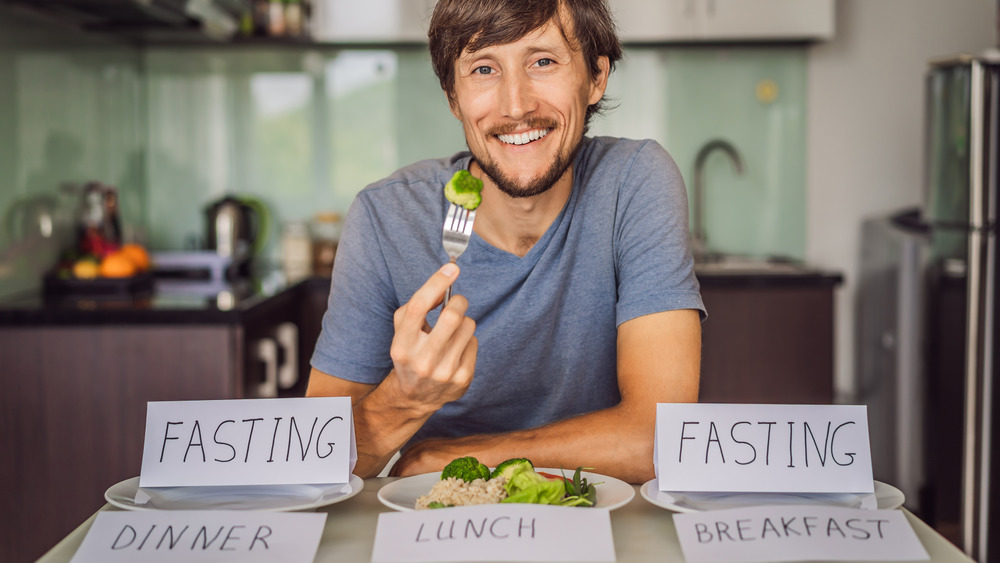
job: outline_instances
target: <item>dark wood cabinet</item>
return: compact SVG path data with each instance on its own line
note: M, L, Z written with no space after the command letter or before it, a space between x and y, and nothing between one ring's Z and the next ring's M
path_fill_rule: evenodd
M700 391L700 402L743 403L828 404L834 400L834 298L835 282L820 283L815 280L797 285L791 279L778 284L715 283L711 280L702 280L702 296L708 311L708 317L702 327L702 373Z
M8 561L33 560L104 504L103 492L114 483L139 474L147 400L228 399L242 396L239 327L174 325L168 327L142 326L48 327L0 328L0 354L5 392L0 395L0 412L3 418L2 448L8 462L0 464L2 491L1 559Z
M0 464L0 561L34 561L105 503L103 492L113 484L140 474L147 401L204 400L304 395L311 355L325 308L329 280L309 280L270 297L256 299L240 311L191 311L182 315L173 310L94 313L92 324L81 310L54 320L52 310L39 307L34 323L27 308L0 310L0 339L0 376L5 390L0 395L0 448L6 461ZM284 373L284 385L275 378Z

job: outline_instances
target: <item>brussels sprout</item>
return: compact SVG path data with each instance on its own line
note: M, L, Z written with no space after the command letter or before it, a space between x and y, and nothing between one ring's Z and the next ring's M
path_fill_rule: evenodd
M468 456L466 457L458 458L449 463L442 471L441 476L442 480L452 477L458 478L464 481L470 482L476 479L489 479L490 475L489 468L484 464L478 461L475 457Z
M444 192L447 199L451 202L461 206L471 211L476 209L482 201L481 192L484 183L466 170L459 170L452 177L444 187Z
M516 467L526 465L527 469L533 470L534 467L531 461L525 458L513 458L505 461L499 464L493 471L490 476L490 479L494 479L498 477L503 477L509 480Z

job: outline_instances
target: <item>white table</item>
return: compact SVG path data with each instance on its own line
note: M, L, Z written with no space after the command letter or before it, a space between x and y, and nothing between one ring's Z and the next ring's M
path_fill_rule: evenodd
M377 500L377 491L395 478L375 478L366 480L363 491L351 499L323 508L328 514L325 528L316 558L317 562L330 561L356 563L370 563L378 513L390 511ZM636 495L629 504L610 512L617 559L621 563L660 561L684 561L670 511L654 506L641 497L636 486ZM920 519L904 509L905 514L934 563L958 562L971 563L971 559ZM40 559L41 563L68 562L74 555L94 520L95 514L56 545ZM100 510L118 510L107 505Z

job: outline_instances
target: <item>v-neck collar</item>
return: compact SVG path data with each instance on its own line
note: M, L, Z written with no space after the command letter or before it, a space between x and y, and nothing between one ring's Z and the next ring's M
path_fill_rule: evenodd
M579 191L575 184L577 176L575 168L577 159L575 157L573 165L574 171L574 184L565 204L556 217L549 226L546 231L523 257L496 247L481 237L474 230L470 238L469 248L477 252L485 252L512 263L529 265L534 264L554 237L571 209L575 207ZM450 170L449 177L459 170L469 170L472 158L471 152L456 161L457 166ZM442 217L446 212L449 203L443 195L442 189L443 212Z

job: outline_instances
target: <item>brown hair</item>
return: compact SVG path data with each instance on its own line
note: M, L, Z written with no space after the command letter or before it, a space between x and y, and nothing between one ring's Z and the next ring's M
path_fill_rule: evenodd
M594 79L601 73L598 61L601 56L609 57L609 72L622 56L622 48L609 10L604 0L439 0L431 18L428 35L433 68L450 100L454 92L455 74L454 64L465 49L474 52L489 46L511 43L554 20L569 44L581 51ZM569 35L558 15L560 6L564 7L572 19L573 37ZM586 121L601 110L603 99L587 108Z

